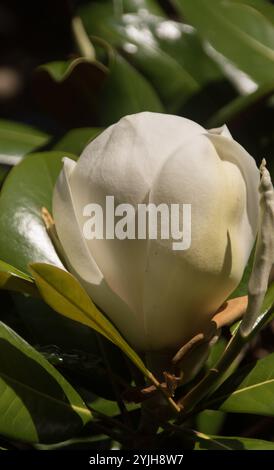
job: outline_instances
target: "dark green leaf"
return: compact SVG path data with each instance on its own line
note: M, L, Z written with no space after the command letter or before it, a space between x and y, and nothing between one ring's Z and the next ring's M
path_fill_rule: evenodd
M229 2L222 0L216 0L214 3L207 0L196 0L192 2L188 2L183 0L173 0L174 5L176 5L179 12L186 16L187 20L196 27L199 33L212 44L212 46L254 79L256 81L260 83L270 82L273 78L274 70L274 31L273 24L260 12L253 7L242 3Z
M33 261L46 261L61 266L60 261L46 232L41 216L41 208L45 207L51 210L51 203L53 188L58 175L62 167L62 158L66 155L62 152L45 152L31 155L27 157L17 166L12 169L4 183L0 197L0 259L14 266L21 271L28 273L28 264ZM70 158L75 158L75 157L69 154Z
M84 424L91 420L91 414L84 404L81 398L63 377L36 351L4 324L0 322L0 406L1 410L0 417L0 434L14 440L21 440L27 442L57 442L72 437L80 431Z
M101 95L100 108L101 123L105 126L112 124L125 115L132 114L144 111L163 112L163 108L159 99L154 90L146 79L124 59L117 54L110 67L110 75L106 81Z
M217 68L206 55L199 44L191 35L195 34L192 30L190 31L183 25L139 11L139 14L128 14L117 18L113 18L113 12L103 4L96 2L83 7L82 16L88 33L102 38L121 51L135 67L139 69L154 87L169 111L174 111L180 108L184 102L200 88L199 82L206 81L208 77L217 77L220 73ZM199 53L198 60L191 48L195 43L195 51ZM170 39L175 32L176 40ZM201 65L198 72L197 68L198 62Z

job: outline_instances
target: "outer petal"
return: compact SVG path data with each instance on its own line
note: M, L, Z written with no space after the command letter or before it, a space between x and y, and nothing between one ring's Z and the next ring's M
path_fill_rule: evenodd
M203 324L211 317L239 282L254 242L258 216L256 195L254 200L255 208L252 218L253 230L247 220L246 205L252 194L257 194L258 171L253 160L245 152L240 152L238 156L243 158L244 162L238 166L238 160L231 161L230 153L223 151L220 158L209 136L200 136L180 150L164 165L153 186L150 196L150 202L158 203L190 203L192 207L192 240L190 249L183 251L172 251L171 240L150 241L146 267L144 274L144 293L143 300L146 336L149 349L171 349L182 344L201 329ZM214 135L214 142L218 138L236 153L240 151L239 146L227 138ZM245 178L240 168L245 164L247 168Z
M136 334L138 336L140 347L144 347L142 344L143 332L141 328L140 320L134 312L130 311L128 307L118 295L109 287L95 261L89 251L84 238L82 232L75 210L70 187L69 178L75 166L75 162L65 157L63 170L60 174L55 188L53 200L53 214L56 225L57 232L67 257L67 262L72 273L76 275L87 291L93 300L106 314L110 313L110 318L118 328L121 326L121 333L125 335L130 342L134 342Z
M260 179L259 175L259 171L254 160L243 147L234 140L228 139L220 135L216 135L208 134L208 137L213 144L224 165L229 169L233 165L237 166L241 172L245 184L246 192L246 200L245 209L240 223L237 228L239 236L240 250L243 255L246 264L250 253L249 248L250 244L253 244L258 230L259 210L259 191L258 191Z

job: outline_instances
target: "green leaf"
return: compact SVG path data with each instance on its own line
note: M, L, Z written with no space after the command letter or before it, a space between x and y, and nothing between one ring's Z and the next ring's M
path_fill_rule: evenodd
M209 435L194 431L195 435L195 450L274 450L274 443L268 441L250 438L236 437L219 436Z
M108 339L122 350L141 371L147 378L152 379L151 374L145 366L143 362L136 352L130 347L110 321L96 308L91 299L76 279L69 273L55 266L41 263L35 263L30 266L32 274L44 300L55 310L62 315L79 322L93 329Z
M80 155L83 150L87 145L91 141L95 138L101 133L103 129L99 128L78 128L71 130L66 134L54 145L54 149L59 151L72 153L76 155Z
M124 59L117 54L110 66L110 74L105 83L102 93L100 103L100 115L102 125L107 126L115 122L125 115L132 114L144 111L163 112L163 107L159 99L154 90L146 79Z
M19 162L22 157L44 145L49 141L50 137L49 135L30 126L12 121L0 120L0 162L3 163L13 165Z
M216 434L221 431L222 426L224 422L226 415L225 413L218 410L205 410L197 414L196 419L196 424L199 432L207 434Z
M51 204L53 188L58 175L62 167L63 152L44 152L29 155L18 165L12 169L4 183L0 197L0 259L14 266L22 272L28 273L28 263L35 261L46 261L54 264L61 265L60 261L46 232L41 216L41 208L45 207L51 210ZM67 154L70 158L74 159L77 157Z
M150 82L169 111L179 109L186 100L200 89L198 77L202 77L206 74L218 75L216 67L203 51L201 47L197 46L195 52L199 52L198 60L194 58L192 48L193 42L183 25L178 24L163 18L144 13L140 9L138 14L130 14L114 17L113 12L104 4L96 2L84 7L81 11L82 18L88 33L103 38L122 53L146 78ZM178 41L164 40L165 33L169 38L173 35L166 32L171 29L179 37ZM199 60L200 66L198 73L196 65ZM195 78L191 72L196 71ZM166 44L166 51L162 45ZM174 54L169 53L173 50Z
M0 322L0 351L1 355L0 366L0 434L11 439L27 442L57 442L72 437L80 431L84 424L91 420L91 414L80 397L64 378L36 351L7 326Z
M18 270L12 266L0 260L0 288L3 289L12 290L30 294L31 295L37 296L38 292L36 287L31 277L22 272Z
M20 320L21 329L24 333L24 338L44 355L48 361L57 367L59 371L65 375L72 385L76 384L99 396L114 401L116 397L108 372L107 361L113 377L118 383L130 384L131 378L125 357L121 350L108 341L101 337L99 342L95 331L56 312L40 298L36 298L12 293L12 308L16 313L16 318ZM5 322L14 328L15 321L12 321L12 313L5 307ZM102 347L104 351L104 358L102 354ZM123 387L118 386L122 392Z
M246 413L270 416L274 416L274 353L256 362L255 365L249 365L231 375L224 383L205 404L205 408L218 408L223 411L237 413Z
M211 43L212 46L254 79L256 82L263 83L269 82L273 79L274 69L274 29L272 23L260 12L253 7L242 3L229 2L222 0L216 0L214 3L207 0L197 0L194 2L189 2L182 0L173 0L174 4L178 9L197 29L200 34Z

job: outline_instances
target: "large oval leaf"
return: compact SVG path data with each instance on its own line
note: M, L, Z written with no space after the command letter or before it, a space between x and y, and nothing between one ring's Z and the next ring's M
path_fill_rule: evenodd
M132 66L122 57L117 53L110 66L110 73L106 81L101 95L100 106L100 118L102 126L107 126L115 122L125 115L132 114L144 111L159 112L164 112L163 107L155 91L146 79Z
M205 408L218 408L224 411L238 413L247 413L264 415L269 416L274 416L274 353L260 360L254 365L247 366L243 369L236 372L230 377L224 383L205 404Z
M262 13L252 6L238 2L219 0L213 2L206 0L187 1L181 0L173 0L179 11L198 29L199 33L211 43L214 48L220 52L258 82L261 83L269 82L273 79L274 69L274 31L273 24Z
M195 69L194 61L194 55L191 56L191 49L184 40L184 27L166 19L149 14L147 11L140 9L137 14L130 14L114 16L113 11L108 5L95 2L84 7L82 11L82 17L88 33L102 38L121 51L127 56L129 60L152 84L169 111L177 110L184 102L199 89L199 81L192 74L192 69ZM164 33L170 38L172 33L181 39L179 49L175 40L171 46L170 41L164 41ZM200 47L199 63L201 60L201 56L205 57L201 65L200 76L204 75L206 56ZM169 53L171 49L178 49L174 56ZM167 42L167 51L161 46ZM173 30L168 36L167 31ZM176 58L181 57L180 63ZM212 65L213 70L217 68ZM190 65L190 69L186 66Z
M32 154L24 159L20 164L12 169L5 182L0 197L0 259L12 265L21 271L28 273L28 263L35 261L46 261L61 266L61 263L46 232L41 216L41 209L43 206L51 210L51 205L52 193L55 182L62 167L63 152L46 152L42 153ZM69 158L75 158L72 154Z
M91 414L80 397L70 385L45 359L14 332L1 322L0 325L0 434L11 439L29 442L57 442L72 437L80 431L84 424L91 420Z

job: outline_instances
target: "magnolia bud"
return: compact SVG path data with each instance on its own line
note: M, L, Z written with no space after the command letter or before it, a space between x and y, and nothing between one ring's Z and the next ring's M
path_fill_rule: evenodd
M190 120L176 116L145 112L125 117L105 131L85 148L77 163L66 158L54 192L53 211L57 231L70 269L84 286L95 303L106 314L132 346L141 351L173 351L200 331L239 283L255 240L258 223L258 196L259 172L253 159L231 136L226 126L208 131ZM181 240L176 248L175 237L166 235L166 230L172 222L171 218L165 228L165 237L161 237L159 227L152 238L142 236L138 238L137 213L139 205L151 204L179 207L179 219L188 230L181 230ZM100 237L87 236L87 216L91 216L90 207L106 208L106 196L114 205L107 217L96 219L105 227L99 227ZM107 237L106 233L118 233L117 223L123 214L125 209L129 228L124 225L124 239ZM132 212L128 212L122 204L132 205Z

